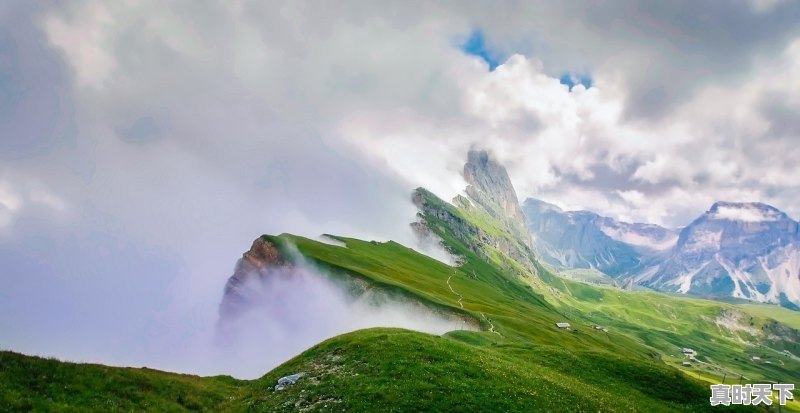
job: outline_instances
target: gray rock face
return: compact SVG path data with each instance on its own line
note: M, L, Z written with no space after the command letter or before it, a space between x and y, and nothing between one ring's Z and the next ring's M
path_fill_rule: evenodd
M800 225L778 209L761 203L717 202L706 212L678 233L655 225L624 223L586 211L564 211L553 205L530 198L522 206L540 258L551 264L567 268L593 268L627 283L631 281L659 290L717 298L740 298L783 305L800 310Z
M463 176L468 184L466 191L468 196L479 204L496 218L510 218L524 228L525 220L515 191L505 168L490 157L486 151L469 150L467 162L464 166Z
M650 261L663 250L668 249L676 242L677 234L673 231L656 225L622 222L587 211L564 211L554 205L539 200L528 198L523 205L527 226L532 235L534 245L542 260L558 267L594 269L613 277L637 274Z
M745 203L717 202L706 212L681 231L677 244L669 257L652 270L636 278L640 283L664 290L692 294L742 298L764 302L777 303L795 309L800 303L800 225L778 209L762 203Z

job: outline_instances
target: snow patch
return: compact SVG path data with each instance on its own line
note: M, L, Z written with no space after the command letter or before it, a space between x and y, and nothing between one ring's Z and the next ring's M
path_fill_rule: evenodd
M762 268L766 273L771 283L771 287L766 296L767 302L778 303L780 293L785 294L786 298L795 304L800 305L800 250L795 246L791 245L775 251L767 257L759 257L758 260ZM769 264L770 261L779 263L771 268Z
M686 294L689 292L694 276L696 275L708 265L706 262L705 264L691 272L683 274L676 278L676 280L670 284L679 285L678 292L682 294Z

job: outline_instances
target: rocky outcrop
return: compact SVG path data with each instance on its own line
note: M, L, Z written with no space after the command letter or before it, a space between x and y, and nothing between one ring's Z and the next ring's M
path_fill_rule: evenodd
M526 230L525 217L520 206L519 201L506 169L489 155L485 150L470 150L463 171L463 177L468 184L465 191L470 200L494 218L506 224L512 232L530 247L531 243L530 236ZM458 199L453 201L458 203Z
M278 380L277 384L274 388L275 391L280 391L291 385L295 384L298 380L305 376L305 372L301 372L287 376L282 377Z
M224 291L223 299L220 305L220 315L222 319L235 315L248 306L249 302L249 290L247 284L253 281L269 276L271 269L284 267L288 268L292 265L282 254L275 244L265 236L261 236L254 241L251 247L237 262L233 275L228 279Z
M508 174L505 168L489 156L486 151L470 150L467 157L467 161L463 169L463 177L468 184L466 191L467 195L482 206L496 218L511 219L524 226L524 216L520 207L518 199Z

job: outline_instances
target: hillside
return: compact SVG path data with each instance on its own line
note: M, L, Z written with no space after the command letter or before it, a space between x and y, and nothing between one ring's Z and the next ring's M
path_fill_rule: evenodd
M706 405L706 386L652 362L592 353L572 353L553 347L513 344L498 345L490 338L491 334L454 332L442 337L394 329L372 329L351 333L325 341L291 360L258 380L240 381L225 377L203 378L179 375L146 369L117 368L66 363L4 352L0 354L3 366L0 393L1 411L233 411L450 411L633 411L641 409L657 412L684 411L737 411L733 409L712 409ZM306 374L296 383L281 391L272 389L279 377L299 372ZM31 383L31 374L41 383L46 380L46 385Z
M381 411L727 411L708 404L709 383L800 382L800 336L797 312L710 301L652 292L632 292L557 277L539 262L526 239L519 237L519 221L504 214L503 202L516 197L510 184L494 195L476 186L450 204L422 187L413 192L413 200L420 210L413 227L421 236L441 244L458 264L450 266L395 241L379 242L329 235L326 242L289 234L260 236L245 253L227 283L220 309L221 327L266 298L262 291L274 277L291 278L310 272L343 286L354 300L365 300L376 311L388 297L452 320L452 330L440 336L401 329L372 328L342 334L315 345L256 380L187 376L149 370L73 364L3 352L0 367L0 402L10 410L87 411ZM468 170L475 182L487 182L479 176L481 169L493 177L490 181L507 180L507 174L475 155L476 165ZM280 390L274 389L279 378L302 373L302 378ZM698 351L695 358L682 355L684 346ZM800 411L795 401L785 411ZM569 323L569 328L558 328L556 323Z
M528 227L533 235L533 242L542 260L561 271L577 275L600 275L608 283L620 285L635 284L661 291L725 300L737 299L776 304L795 310L800 309L800 224L778 209L762 203L716 202L705 212L678 232L652 224L626 223L588 211L564 211L554 205L528 198L523 205Z
M488 268L475 262L456 268L441 264L396 243L378 243L342 238L346 248L288 235L268 238L279 244L292 243L307 257L333 271L360 276L442 306L458 309L458 299L446 285L451 273L453 290L463 295L464 310L483 321L484 329L492 328L498 333L455 331L441 337L407 331L380 329L364 330L333 338L304 352L256 381L241 381L225 377L201 378L140 369L113 368L93 365L78 365L3 353L1 401L13 411L32 406L45 411L122 411L147 409L165 411L201 410L214 411L376 411L406 411L414 408L432 411L540 410L601 411L709 411L707 386L654 356L656 352L644 342L647 337L660 337L659 329L644 328L659 315L644 304L659 296L665 302L672 298L660 295L619 292L621 310L638 304L634 316L620 320L605 334L588 328L578 313L560 315L556 294L548 296L552 306L511 278L499 286L496 278L472 278L467 275ZM560 302L572 300L605 301L611 294L591 286L566 281ZM699 310L686 304L695 304L712 313L719 304L685 298L671 309L685 318ZM675 337L722 340L725 335L691 328L687 319L686 333L678 331ZM760 371L778 380L797 382L797 363L782 369ZM304 371L306 376L282 392L271 390L279 377ZM569 318L575 328L569 331L558 330L552 322ZM758 369L746 377L758 382ZM622 325L639 327L627 332Z

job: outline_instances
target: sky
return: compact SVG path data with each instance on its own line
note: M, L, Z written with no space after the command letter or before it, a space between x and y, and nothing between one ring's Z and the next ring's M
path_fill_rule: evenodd
M91 0L29 2L16 0L0 2L0 282L0 348L122 365L157 364L212 327L224 283L237 260L259 234L288 232L314 237L323 232L415 244L407 224L415 219L410 190L423 185L448 200L465 187L460 171L469 148L487 149L506 166L521 199L536 197L568 209L588 209L620 219L681 227L719 201L762 201L800 218L800 194L796 168L800 160L800 2L775 0L731 1L490 2L344 1L336 9L305 1L180 1L104 2Z

